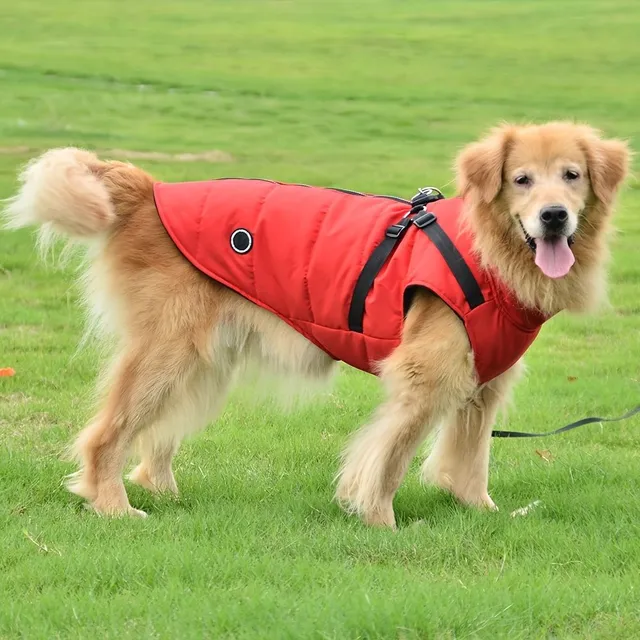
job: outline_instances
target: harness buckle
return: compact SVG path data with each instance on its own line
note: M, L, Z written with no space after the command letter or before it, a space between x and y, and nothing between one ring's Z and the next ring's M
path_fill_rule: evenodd
M437 221L436 217L433 213L428 211L425 211L413 219L413 223L417 228L422 229Z
M436 201L444 198L444 197L440 190L434 187L424 187L419 189L417 194L412 198L411 202L412 206L416 206L425 205Z
M388 227L385 233L386 237L393 239L399 238L410 225L412 223L412 219L408 217L403 217L399 222Z

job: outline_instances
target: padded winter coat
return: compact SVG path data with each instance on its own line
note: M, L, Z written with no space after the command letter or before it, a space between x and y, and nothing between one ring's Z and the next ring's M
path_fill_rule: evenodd
M440 199L421 207L398 198L250 179L222 179L198 182L154 184L155 202L162 224L184 257L203 273L278 316L329 355L361 370L376 373L376 364L387 357L400 343L405 315L415 287L425 287L443 300L463 321L474 356L478 382L483 384L509 369L531 345L546 317L523 308L490 271L481 268L472 250L472 238L461 224L462 199Z

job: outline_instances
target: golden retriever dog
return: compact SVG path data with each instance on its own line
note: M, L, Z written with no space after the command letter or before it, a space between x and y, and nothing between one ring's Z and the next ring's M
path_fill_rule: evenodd
M103 376L106 384L102 407L74 444L81 469L70 478L69 490L85 498L96 513L112 515L146 515L130 505L122 478L129 454L137 452L140 459L129 480L156 492L178 492L171 465L183 437L204 427L220 409L238 367L250 363L270 372L310 380L329 377L335 360L273 314L201 273L178 251L160 221L153 197L154 179L143 170L121 162L103 161L90 152L68 148L51 150L29 164L21 175L21 190L10 200L5 213L12 227L40 225L40 244L45 248L60 234L89 247L85 285L91 325L118 337L117 354ZM491 270L522 306L549 316L563 310L578 312L593 308L605 293L608 228L616 194L628 171L629 152L624 141L602 139L591 127L569 123L552 123L536 126L500 126L483 139L463 149L456 161L457 185L480 268ZM490 436L496 414L506 402L522 368L519 362L489 382L479 384L468 336L458 316L438 297L423 289L414 296L406 314L399 345L378 367L388 397L369 424L358 431L345 449L337 481L336 498L347 511L359 514L367 524L395 527L393 499L419 446L438 427L434 445L422 468L423 479L450 492L465 504L496 509L488 491ZM558 246L559 267L543 251Z

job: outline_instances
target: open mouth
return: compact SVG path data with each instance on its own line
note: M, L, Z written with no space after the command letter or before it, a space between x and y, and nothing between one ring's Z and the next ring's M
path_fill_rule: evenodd
M523 233L526 242L529 247L535 254L535 263L542 272L548 277L555 279L566 276L575 262L575 256L570 248L574 241L574 233L570 236L560 235L551 235L539 238L534 238L528 234L519 217L517 219Z
M535 253L536 251L536 245L535 241L527 232L519 216L516 218L524 235L525 240L530 249Z

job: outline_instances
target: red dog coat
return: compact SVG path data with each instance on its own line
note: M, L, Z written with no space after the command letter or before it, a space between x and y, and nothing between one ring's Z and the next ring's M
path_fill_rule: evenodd
M155 183L154 190L156 206L163 225L183 255L202 272L278 316L335 359L368 372L375 372L376 363L387 357L400 342L404 319L412 288L424 287L440 297L463 321L473 350L479 383L485 383L507 370L522 356L537 335L545 317L523 308L489 271L482 269L473 253L471 235L460 226L461 199L430 201L426 210L406 200L384 196L371 196L333 189L284 184L264 180L222 179L209 181L171 184Z

